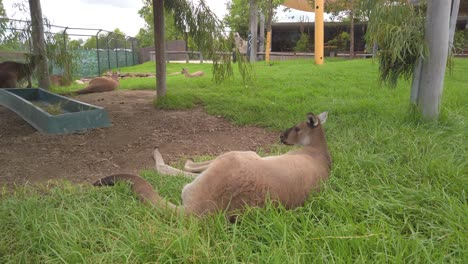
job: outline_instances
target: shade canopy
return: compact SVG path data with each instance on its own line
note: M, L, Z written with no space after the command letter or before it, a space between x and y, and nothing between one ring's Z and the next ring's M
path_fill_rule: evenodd
M314 12L315 10L313 6L314 5L308 4L310 3L306 0L286 0L281 4L284 6L294 9L309 12Z
M285 0L282 5L293 9L309 12L314 12L314 7L312 3L312 1L304 0ZM468 1L461 0L460 2L459 15L468 15ZM419 2L419 0L408 0L412 3L413 2ZM329 2L330 0L329 1L325 1L325 2Z

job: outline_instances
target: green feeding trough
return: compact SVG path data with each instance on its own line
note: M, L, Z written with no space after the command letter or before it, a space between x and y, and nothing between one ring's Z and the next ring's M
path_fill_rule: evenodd
M4 106L15 112L36 129L42 133L53 134L81 133L91 129L106 127L111 126L108 115L104 108L85 103L52 93L40 88L27 88L23 89L13 88L6 89L0 89L0 105Z

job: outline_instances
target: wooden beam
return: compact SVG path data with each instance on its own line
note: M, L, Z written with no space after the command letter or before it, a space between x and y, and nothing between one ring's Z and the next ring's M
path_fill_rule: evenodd
M324 11L324 0L315 0L315 63L320 65L324 63L324 21L323 17Z
M267 32L266 47L266 49L265 54L266 52L265 59L266 63L269 64L270 62L271 43L271 37L272 33L271 30Z

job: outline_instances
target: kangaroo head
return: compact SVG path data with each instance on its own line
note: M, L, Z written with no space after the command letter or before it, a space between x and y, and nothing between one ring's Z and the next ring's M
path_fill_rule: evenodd
M307 113L307 120L296 125L288 129L281 134L280 139L283 144L290 145L300 145L305 146L313 144L317 140L317 136L323 133L323 129L320 129L321 125L327 120L328 112L324 112L316 116L312 113Z
M182 68L181 74L182 73L183 74L188 73L188 72L187 68Z
M120 71L112 71L111 75L112 79L113 79L117 81L119 81L119 77Z

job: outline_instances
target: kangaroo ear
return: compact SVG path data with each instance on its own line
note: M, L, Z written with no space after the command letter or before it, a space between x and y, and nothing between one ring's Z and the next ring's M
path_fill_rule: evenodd
M326 122L328 116L328 112L326 111L321 113L318 115L319 120L320 118L320 123L323 124Z
M318 126L319 122L317 117L312 113L308 113L307 116L307 123L309 127L313 128L317 126Z

